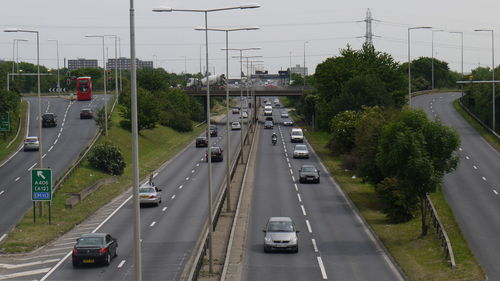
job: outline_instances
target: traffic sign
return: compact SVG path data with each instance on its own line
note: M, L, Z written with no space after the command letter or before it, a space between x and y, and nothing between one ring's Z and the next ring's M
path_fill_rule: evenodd
M32 201L52 201L52 169L35 169L35 168L31 170L31 179L32 197Z
M10 131L10 122L9 113L6 113L1 115L0 124L0 131Z

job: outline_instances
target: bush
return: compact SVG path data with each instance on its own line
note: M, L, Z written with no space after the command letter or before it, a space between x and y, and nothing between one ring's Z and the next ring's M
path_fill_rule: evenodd
M352 171L357 169L357 164L358 160L357 159L354 155L350 154L345 154L347 155L342 155L342 164L341 164L343 169L347 169Z
M119 148L110 143L106 142L106 143L96 145L92 151L90 155L88 160L91 166L102 171L112 175L121 175L123 172L126 165L122 154Z
M391 222L395 223L399 223L406 222L410 220L414 217L414 212L416 209L417 202L415 197L412 197L405 193L406 189L401 186L402 182L401 182L395 178L386 178L382 181L376 185L375 190L382 204L382 212L388 217Z

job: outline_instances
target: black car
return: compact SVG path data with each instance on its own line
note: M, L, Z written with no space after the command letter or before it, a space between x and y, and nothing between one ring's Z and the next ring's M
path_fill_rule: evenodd
M53 113L46 113L42 115L42 127L53 127L57 126L57 116Z
M299 170L299 181L300 183L309 182L319 183L320 181L320 173L318 169L315 166L311 165L302 165L302 166Z
M92 108L88 107L82 107L80 111L80 119L92 119L93 117L93 112Z
M211 149L211 160L214 162L222 162L223 160L223 149L218 146L212 146ZM208 163L208 159L207 154L206 152L205 157L205 158Z
M208 145L208 141L207 137L203 136L197 138L195 143L196 147L207 147Z
M265 121L264 128L265 129L273 129L273 122L271 121Z
M102 233L92 233L88 234L82 234L73 248L72 253L72 263L74 267L76 267L82 264L92 264L101 263L105 265L109 265L112 258L117 256L117 248L118 246L117 239L113 238L110 234Z
M270 121L274 122L274 120L272 116L266 116L265 119L265 121Z
M210 136L213 137L217 137L218 133L217 126L215 125L210 125L210 130L209 128Z

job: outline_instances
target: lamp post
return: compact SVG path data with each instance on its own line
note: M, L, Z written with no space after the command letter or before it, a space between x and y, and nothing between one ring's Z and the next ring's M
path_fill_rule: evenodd
M473 31L480 32L491 32L492 48L492 127L493 131L496 131L495 108L495 75L494 50L494 30L492 29L477 29Z
M187 74L187 57L185 56L179 56L184 59L184 74Z
M226 208L229 213L231 211L230 188L230 147L230 132L231 130L229 124L229 88L228 81L229 77L228 60L228 53L229 49L228 44L229 32L235 31L254 30L258 30L260 27L243 27L241 28L206 28L210 31L220 31L225 32L226 40L226 48L224 49L226 54L226 115L226 128L227 132L226 136L227 144L226 155L227 159L226 164L226 183L227 195ZM200 27L195 30L201 31L205 31L205 28ZM186 68L186 56L184 56L185 64L185 70Z
M118 96L118 58L118 41L119 39L117 35L106 35L104 36L114 38L115 42L115 94L117 98Z
M454 31L450 32L450 33L455 34L460 34L461 36L461 70L462 80L463 78L464 73L463 70L463 32L452 32ZM462 91L462 98L463 96L463 85L461 85Z
M431 88L433 91L435 83L434 74L434 33L437 32L442 32L445 30L432 30L431 50L432 54L431 73Z
M212 174L211 151L211 138L209 134L210 126L210 95L209 74L208 67L209 69L208 50L208 13L222 11L238 9L246 9L257 8L261 6L257 4L245 4L245 5L221 8L209 9L175 9L168 7L157 8L153 9L153 12L172 12L176 11L183 12L190 12L203 13L205 21L205 40L206 62L206 70L205 74L207 82L206 110L207 120L208 151L207 155L208 165L208 173L209 177L208 184L208 224L209 232L208 230L209 238L209 273L213 273L213 260L212 258L213 254L212 247L213 225L212 218L212 186Z
M409 106L411 109L411 65L410 46L410 31L416 29L430 29L433 27L424 26L420 26L422 27L414 27L408 28L408 90Z
M60 78L59 55L59 47L58 40L54 39L50 39L47 41L56 42L57 58L57 90L59 93L60 89Z
M13 74L15 70L14 65L15 63L17 66L17 73L19 68L18 65L18 45L20 44L17 44L21 41L25 42L29 40L23 39L14 39L13 42L13 51L12 68L12 72ZM14 75L12 75L12 80L14 80Z
M123 86L122 83L122 68L120 64L119 71L119 81L120 79L119 88L120 92L121 92L123 88L121 87ZM119 53L118 57L121 58L121 41L119 37L118 38L118 43Z
M108 134L108 126L107 105L107 82L106 71L105 50L105 39L106 35L87 35L84 37L95 38L101 38L102 40L102 44L103 64L103 76L104 82L103 80L104 88L104 105L105 125L105 131L104 135L107 136Z
M304 41L304 45L303 49L304 53L304 59L303 57L304 63L304 67L303 65L304 73L304 77L303 86L305 89L306 83L306 44L310 42L308 41Z

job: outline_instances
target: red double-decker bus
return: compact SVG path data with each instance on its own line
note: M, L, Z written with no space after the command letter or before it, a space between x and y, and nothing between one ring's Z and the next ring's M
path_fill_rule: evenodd
M92 98L92 86L91 77L78 77L76 83L76 90L77 100L91 100Z

